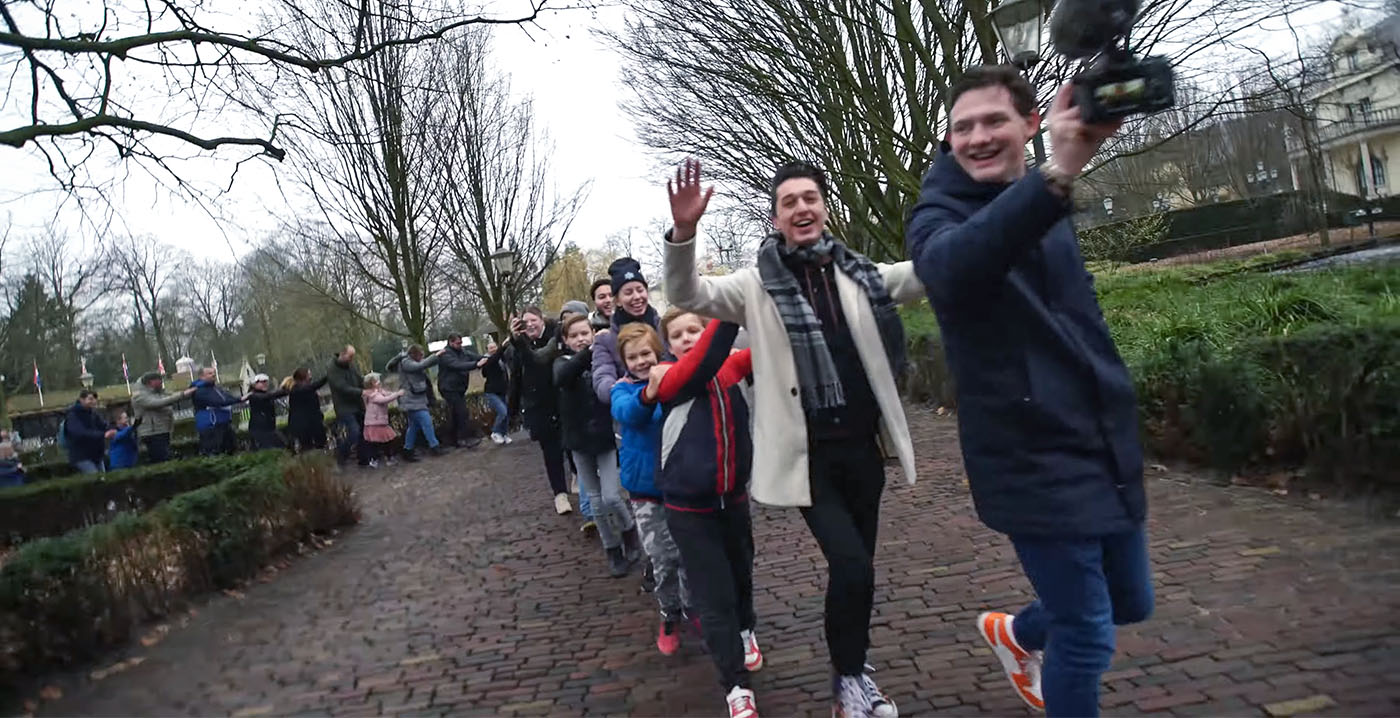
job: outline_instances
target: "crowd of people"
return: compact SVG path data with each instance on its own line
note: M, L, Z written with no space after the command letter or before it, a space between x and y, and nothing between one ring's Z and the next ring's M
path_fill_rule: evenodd
M397 392L382 388L379 375L360 376L347 346L316 381L302 368L274 392L260 376L246 399L254 406L250 432L258 445L278 445L270 402L285 395L294 409L287 428L300 447L325 445L314 392L328 382L343 439L336 451L343 464L356 443L361 463L375 462L374 445L393 438L385 407L396 401L409 420L403 458L414 461L418 443L442 450L426 410L433 394L425 370L436 364L442 373L483 370L488 400L498 413L491 440L507 443L507 388L542 456L555 512L572 514L568 475L578 477L580 511L596 531L606 573L620 579L644 563L644 584L658 605L657 651L675 654L683 626L694 626L708 650L731 718L757 718L751 674L763 668L754 603L752 502L799 509L826 562L825 627L834 718L894 718L899 710L875 682L868 662L879 519L888 463L915 482L915 450L895 383L907 360L899 304L928 298L937 316L957 391L961 448L976 511L985 524L1008 537L1037 598L1015 614L989 611L967 621L994 652L1019 698L1052 716L1097 716L1100 679L1114 655L1115 624L1145 620L1154 606L1144 526L1146 510L1133 385L1104 322L1071 225L1073 182L1116 125L1085 125L1065 86L1046 114L1054 157L1029 169L1023 150L1042 122L1031 87L1011 66L970 67L949 93L949 127L908 223L909 261L877 265L828 232L828 186L822 170L800 162L781 166L770 183L773 232L760 243L754 265L726 276L700 276L695 262L701 222L713 190L702 187L700 163L687 160L667 184L673 225L664 240L668 312L657 313L640 264L619 258L591 288L591 304L569 301L557 319L532 306L510 321L510 340L480 356L463 350L459 336L435 355L413 346L389 365L401 374ZM203 451L225 451L232 440L227 411L241 400L219 388L208 371L185 392L166 394L157 375L144 377L134 424L119 416L111 428L92 410L96 397L86 392L68 415L73 466L92 471L107 439L133 446L133 425L154 461L168 450L171 405L188 395L195 402ZM472 441L459 372L438 386L452 412L453 442Z
M418 462L420 444L434 457L447 452L436 434L430 410L440 395L449 412L447 445L474 449L480 442L465 400L472 370L484 376L486 400L496 414L490 437L495 444L508 444L507 377L503 362L504 348L491 343L486 354L477 354L464 347L461 335L451 334L444 349L427 356L420 346L411 345L388 362L388 370L398 373L399 390L386 390L381 373L361 374L355 362L355 347L347 345L331 359L323 373L314 380L310 368L299 367L274 389L266 373L253 376L246 392L236 396L219 383L213 367L200 369L188 388L174 392L166 391L164 375L154 371L141 376L130 402L134 419L122 408L109 414L99 409L97 392L85 388L64 415L57 437L74 472L91 473L133 467L141 460L151 465L169 460L177 405L188 400L192 405L200 455L233 454L240 446L234 423L236 406L247 405L247 443L254 449L327 450L328 440L320 393L328 385L339 436L335 451L338 464L345 466L353 453L361 467L375 468L395 461ZM23 483L23 471L9 442L0 442L0 482ZM407 424L400 452L388 450L398 435L389 423L389 407L396 403ZM278 427L279 403L286 405L285 430ZM438 366L436 393L426 370Z

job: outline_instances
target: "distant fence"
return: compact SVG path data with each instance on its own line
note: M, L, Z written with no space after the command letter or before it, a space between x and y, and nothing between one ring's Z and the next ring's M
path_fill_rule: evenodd
M1118 258L1130 262L1140 262L1282 238L1315 231L1310 203L1315 197L1302 192L1292 191L1165 212L1167 228L1164 241L1128 249ZM1327 223L1329 228L1353 227L1358 221L1357 210L1365 210L1365 218L1359 222L1400 220L1400 196L1369 201L1356 196L1337 193L1325 193ZM1117 223L1096 225L1096 228L1110 227Z

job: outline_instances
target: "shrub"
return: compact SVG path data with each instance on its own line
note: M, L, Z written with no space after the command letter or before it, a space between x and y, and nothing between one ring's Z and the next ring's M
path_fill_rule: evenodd
M1167 234L1168 224L1165 213L1156 213L1141 216L1118 222L1080 229L1077 233L1082 256L1089 261L1104 261L1120 259L1131 249L1161 242Z
M58 535L83 526L102 522L121 512L145 510L175 495L216 482L252 467L277 462L282 452L271 451L237 455L230 457L207 457L136 467L100 475L75 475L50 481L0 489L0 545L10 545L35 538Z
M347 486L331 476L326 457L302 457L255 465L217 484L190 491L144 514L125 514L107 523L32 542L18 549L0 569L0 671L33 673L95 658L103 649L126 642L140 624L169 614L196 594L249 577L273 556L283 553L317 533L358 521L358 512Z

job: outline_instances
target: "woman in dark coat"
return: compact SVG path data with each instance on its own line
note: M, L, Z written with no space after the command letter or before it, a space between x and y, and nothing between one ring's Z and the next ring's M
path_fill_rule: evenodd
M289 391L284 388L269 391L269 377L263 373L253 378L247 397L250 409L248 428L249 435L256 450L279 448L285 448L285 443L276 428L276 400L288 395Z
M289 393L288 433L301 451L313 448L323 450L326 446L325 419L320 404L318 390L327 383L327 377L323 377L311 382L309 368L302 367L295 370L292 376L282 385Z

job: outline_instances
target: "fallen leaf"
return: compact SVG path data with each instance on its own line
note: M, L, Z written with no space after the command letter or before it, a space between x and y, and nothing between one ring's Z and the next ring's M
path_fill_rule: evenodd
M50 701L55 701L63 697L63 691L56 685L47 685L40 692L40 696L43 700Z
M1162 464L1158 463L1153 463L1150 468L1155 471L1165 473L1169 471L1168 467Z
M234 589L225 589L224 594L228 596L237 600L243 600L246 595L241 592Z
M1280 488L1278 489L1274 489L1270 492L1278 496L1287 496L1289 492L1288 489Z

